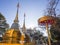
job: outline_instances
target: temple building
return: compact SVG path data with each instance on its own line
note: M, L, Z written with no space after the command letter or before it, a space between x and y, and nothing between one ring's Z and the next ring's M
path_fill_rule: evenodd
M24 17L23 29L22 29L22 32L21 31L19 27L18 12L19 11L19 3L17 4L17 13L13 23L10 29L6 31L5 34L3 35L3 41L2 42L4 42L4 43L22 43L23 42L23 43L29 43L30 42L30 39L28 35L24 33L24 31L27 29L25 28L25 16ZM22 33L23 32L23 33Z

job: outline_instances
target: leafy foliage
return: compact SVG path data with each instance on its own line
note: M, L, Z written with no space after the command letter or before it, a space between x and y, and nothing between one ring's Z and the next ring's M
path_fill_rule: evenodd
M51 33L51 37L52 41L56 41L56 39L58 43L60 40L60 19L56 17L55 19L56 23L54 23L51 27L50 31Z
M0 12L0 20L2 19L6 19L5 18Z
M6 22L5 18L0 12L0 35L5 34L3 33L7 30L5 29L9 27L9 26Z

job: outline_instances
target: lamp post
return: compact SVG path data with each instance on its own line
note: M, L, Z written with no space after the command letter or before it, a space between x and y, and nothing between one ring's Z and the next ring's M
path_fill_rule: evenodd
M52 24L56 21L54 21L54 17L50 16L45 16L43 17L38 19L38 25L43 25L41 26L45 25L46 26L46 30L48 35L48 44L51 45L50 36L49 30L48 29L48 25L50 24Z

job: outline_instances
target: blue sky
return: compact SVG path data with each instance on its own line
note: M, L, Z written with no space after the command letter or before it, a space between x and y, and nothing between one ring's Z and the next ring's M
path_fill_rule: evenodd
M13 21L15 18L17 10L17 5L18 1L19 1L20 5L19 14L19 23L21 28L23 24L23 21L24 17L23 17L25 12L26 16L26 27L28 28L37 27L38 25L38 21L37 23L38 18L39 18L44 15L44 13L47 7L48 2L46 1L48 0L4 0L0 0L0 12L4 15L6 19L8 24L11 26L13 22ZM59 3L57 7L60 8L59 5Z

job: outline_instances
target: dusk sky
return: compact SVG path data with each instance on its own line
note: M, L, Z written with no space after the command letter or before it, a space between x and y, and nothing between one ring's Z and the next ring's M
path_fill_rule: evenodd
M0 12L4 15L6 19L8 24L11 26L15 18L17 10L17 3L19 2L20 3L19 14L19 23L21 28L23 24L23 21L24 17L23 17L25 12L26 16L26 27L29 28L38 27L38 21L37 23L38 18L42 17L43 15L44 17L44 13L46 9L48 4L48 0L0 0ZM58 6L58 10L60 8L60 4L58 4L57 8Z

